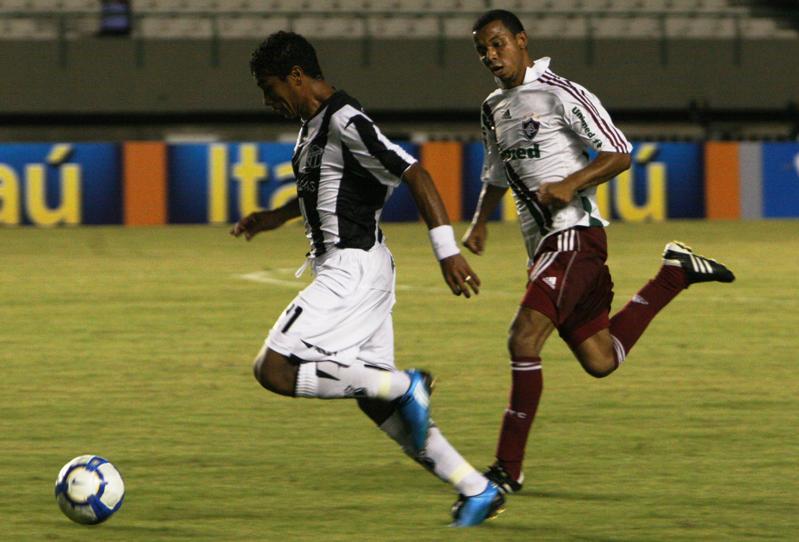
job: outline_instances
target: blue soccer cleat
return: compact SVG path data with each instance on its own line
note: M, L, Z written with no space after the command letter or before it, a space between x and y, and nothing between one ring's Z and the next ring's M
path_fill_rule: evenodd
M430 396L433 385L433 378L428 372L411 369L406 372L410 378L411 383L408 389L398 400L398 411L411 435L415 453L418 454L424 450L430 424L429 412Z
M489 481L485 490L478 495L467 497L460 495L458 500L453 505L452 510L453 522L450 526L457 527L469 527L478 525L488 519L492 519L500 513L504 511L505 498L500 490L494 483Z

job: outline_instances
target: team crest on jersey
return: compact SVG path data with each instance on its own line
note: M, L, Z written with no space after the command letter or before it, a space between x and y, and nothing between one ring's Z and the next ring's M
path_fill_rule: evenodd
M529 140L533 140L537 134L540 127L540 122L533 116L532 116L522 122L522 129L523 133Z
M323 149L317 145L313 145L308 149L305 163L305 167L306 171L310 169L316 169L320 167Z

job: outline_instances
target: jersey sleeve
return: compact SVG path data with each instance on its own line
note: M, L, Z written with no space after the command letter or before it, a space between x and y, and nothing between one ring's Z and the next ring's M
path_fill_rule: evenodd
M359 112L348 118L343 119L340 133L342 145L342 152L350 154L358 163L362 167L382 184L395 187L400 184L402 174L417 160L398 145L392 142L384 136L374 122L364 114Z
M508 185L503 162L498 147L492 114L490 108L484 103L481 115L481 129L484 152L483 166L481 173L481 181L484 183L506 188Z
M597 151L627 153L631 152L632 146L621 131L614 124L610 116L597 97L586 89L570 81L569 88L566 92L559 93L564 108L563 113L564 121L571 129L587 146Z

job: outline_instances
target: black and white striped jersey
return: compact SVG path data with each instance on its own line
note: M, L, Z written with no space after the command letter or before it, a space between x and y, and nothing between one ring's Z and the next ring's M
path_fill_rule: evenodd
M485 151L482 182L512 188L528 255L532 259L542 242L548 235L576 226L604 226L608 224L599 213L594 187L580 191L569 205L557 210L541 205L536 193L542 183L559 181L589 164L588 150L629 153L632 147L621 131L617 129L597 97L581 86L549 71L550 58L546 57L537 60L527 71L522 85L508 89L500 88L489 95L483 103L481 121Z
M311 255L318 256L336 248L355 248L368 250L383 236L378 225L382 209L406 169L415 163L416 159L385 137L356 100L342 91L337 91L325 101L315 115L303 123L295 146L292 163L297 185L300 208L305 221L306 235L311 243Z

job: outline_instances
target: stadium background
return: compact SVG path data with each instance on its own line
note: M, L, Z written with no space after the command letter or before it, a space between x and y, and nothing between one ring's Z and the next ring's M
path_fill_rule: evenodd
M794 217L799 214L799 108L799 70L780 67L780 59L799 58L796 3L711 0L542 0L495 2L480 0L329 0L325 1L231 0L104 2L89 0L5 0L0 3L0 73L5 75L0 91L0 224L138 224L227 222L290 197L292 175L287 167L296 126L265 110L246 66L250 51L268 32L289 27L314 39L327 79L358 97L391 138L404 142L435 175L454 220L471 216L479 189L478 106L494 84L473 53L469 29L474 17L487 7L506 7L517 11L530 32L532 56L552 56L554 70L593 89L635 145L635 168L602 190L603 209L614 218L635 221L675 218L731 218ZM408 193L400 191L387 207L386 220L416 220ZM514 218L510 204L496 218Z
M171 540L499 540L598 541L795 540L799 522L796 350L799 304L795 254L799 251L799 117L799 82L796 2L693 0L531 0L515 2L398 0L135 0L128 6L86 0L0 0L0 480L0 540ZM616 220L608 231L617 309L655 271L663 242L678 238L730 265L739 279L732 285L694 286L654 321L618 375L598 381L583 373L562 341L550 340L544 350L546 389L533 432L526 486L498 520L466 534L445 530L453 491L419 469L349 403L289 400L265 392L252 380L250 362L273 319L310 277L293 278L308 246L297 223L246 244L229 236L225 225L250 209L277 204L293 193L288 160L298 126L266 111L248 71L249 52L270 31L290 27L313 38L328 80L359 98L386 133L420 157L437 179L453 219L469 220L479 185L479 105L493 83L474 55L468 29L479 11L500 6L519 11L530 33L532 56L552 56L554 70L596 91L635 146L633 169L605 188L599 201ZM390 202L385 229L398 264L398 304L394 314L398 366L428 366L440 379L432 405L436 421L458 449L478 467L489 464L509 383L504 336L523 284L525 255L507 205L497 216L486 257L468 257L485 285L477 299L454 298L444 287L408 196L401 189ZM120 468L129 491L121 512L97 530L70 524L53 503L52 483L61 465L82 452L103 454Z

